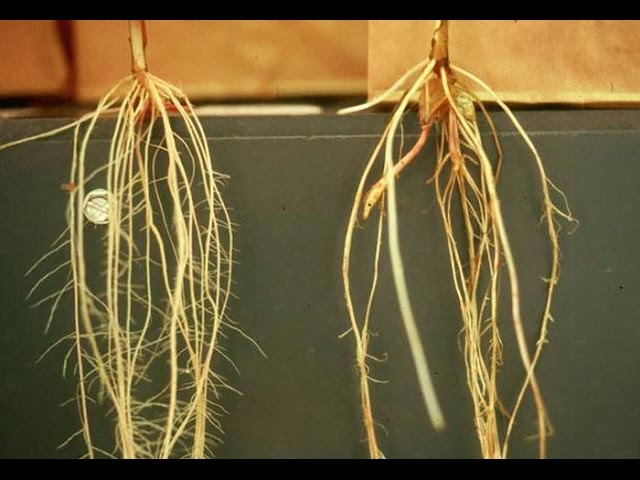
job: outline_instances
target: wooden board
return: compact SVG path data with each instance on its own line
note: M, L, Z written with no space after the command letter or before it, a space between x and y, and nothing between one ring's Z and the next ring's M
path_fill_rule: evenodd
M353 95L366 93L367 57L367 20L331 21L264 20L252 21L242 20L203 21L183 20L175 21L153 20L148 22L148 46L147 50L149 69L155 74L180 86L193 98L248 98L271 99L281 97L320 95ZM77 99L84 101L94 100L106 92L110 85L128 73L130 68L127 25L125 21L75 21L75 34L77 73Z
M6 97L17 96L52 95L60 95L64 93L68 72L67 64L57 29L56 20L0 20L0 96Z
M640 21L575 21L569 20L543 21L521 20L464 20L450 22L450 58L452 62L474 73L496 90L504 100L531 104L558 103L581 105L628 105L640 103ZM369 94L371 98L390 87L397 78L429 54L431 37L435 24L435 20L371 20L369 32ZM487 96L483 94L480 99L487 100Z

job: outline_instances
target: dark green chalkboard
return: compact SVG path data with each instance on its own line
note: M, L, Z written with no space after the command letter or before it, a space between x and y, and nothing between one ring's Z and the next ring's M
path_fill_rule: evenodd
M237 224L236 300L231 313L268 353L266 360L242 337L230 337L228 347L242 374L227 374L243 395L226 394L225 443L216 450L219 457L366 457L360 420L352 338L337 338L348 327L340 280L342 242L353 194L365 162L383 127L385 114L344 117L208 118L204 120L217 168L231 177L224 191ZM519 115L545 160L550 176L566 193L581 224L574 234L561 233L562 273L555 303L555 318L538 374L556 432L549 442L549 457L640 457L640 263L638 207L640 203L640 111L522 111ZM34 280L23 275L63 229L66 197L58 185L68 178L70 139L64 135L0 152L0 457L76 457L84 454L79 439L60 450L55 448L79 427L74 403L58 406L74 395L73 375L61 376L65 348L56 349L38 365L34 362L47 347L70 330L69 310L63 306L48 335L43 336L47 308L32 309L24 299ZM382 263L382 278L374 310L372 352L389 355L387 363L375 365L374 376L389 383L373 387L374 412L389 434L381 433L382 447L388 457L479 457L457 336L461 325L446 256L446 247L432 189L424 183L432 171L433 145L399 180L401 235L413 302L448 423L445 433L433 433L425 417L393 292L386 251ZM506 161L500 191L526 297L523 307L532 333L539 310L548 257L543 230L536 223L541 213L535 168L522 143L501 115L497 115ZM522 412L510 453L518 457L535 457L535 443L525 438L536 431L530 401ZM0 143L65 123L61 120L0 120ZM360 290L366 287L373 228L357 232L361 253L354 255L354 271L363 275ZM504 367L504 387L509 405L523 371L513 356ZM108 125L96 136L94 151L107 151ZM506 354L513 353L513 337L504 323ZM405 132L409 139L417 133L416 124L409 120Z

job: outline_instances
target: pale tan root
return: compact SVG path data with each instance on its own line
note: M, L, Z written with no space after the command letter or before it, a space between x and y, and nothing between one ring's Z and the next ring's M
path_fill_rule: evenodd
M460 150L456 118L451 111L447 118L447 128L443 129L438 151L435 179L436 196L444 223L455 289L458 296L464 328L464 353L468 385L474 405L474 416L483 458L498 458L502 457L496 418L497 389L495 375L500 358L499 347L500 343L495 314L490 317L491 343L491 365L486 365L482 344L483 328L482 324L484 306L487 299L495 306L497 298L491 294L478 298L478 289L485 257L490 268L498 257L487 236L491 233L489 209L484 198L484 186L478 188L466 165L470 163ZM460 200L467 240L469 267L465 269L454 234L451 207L456 189ZM440 179L446 163L450 163L450 175L443 190ZM445 155L445 145L448 145L449 153ZM497 281L497 273L491 279ZM467 194L467 186L471 187Z
M362 215L364 220L367 220L373 207L378 204L387 187L387 181L384 176L370 188L364 199L363 213ZM403 170L415 159L424 146L428 136L429 128L428 126L423 128L417 141L413 148L399 161L393 167L395 177L398 177Z
M386 135L385 152L385 172L387 183L387 202L389 250L395 287L398 298L402 320L406 331L414 364L418 377L420 388L428 415L435 430L442 430L445 426L444 418L435 391L411 306L408 293L400 249L397 219L397 204L395 190L395 177L393 169L393 142L400 122L410 100L423 85L432 72L436 62L432 60L405 95L394 113L390 122L390 127Z
M547 178L540 158L531 141L508 108L489 87L476 77L448 62L448 22L439 21L433 36L431 60L422 62L408 72L386 92L367 104L345 110L340 113L364 110L388 98L418 72L423 71L405 93L385 131L385 174L368 192L364 199L363 218L367 218L373 208L386 192L390 251L395 282L402 313L428 410L434 421L434 404L425 392L433 391L427 371L419 369L427 364L419 358L421 350L409 302L397 235L397 217L394 180L415 156L426 139L425 129L414 148L394 166L392 159L393 140L407 105L420 89L422 126L430 127L432 122L444 120L447 125L440 140L435 174L436 196L444 224L453 278L463 320L465 361L468 385L474 405L476 427L483 458L503 458L507 456L510 436L525 393L530 388L532 392L538 421L538 448L541 459L546 456L546 437L551 429L535 372L546 337L554 289L559 277L559 247L554 215L574 222L563 193ZM470 89L448 75L448 68L486 89L504 110L533 154L540 174L548 233L552 246L552 259L545 307L533 357L529 354L520 307L520 292L515 262L503 218L496 186L502 168L502 153L495 128L487 111ZM512 308L511 315L519 352L526 374L512 412L507 412L500 400L497 388L497 373L502 361L502 346L498 325L499 282L502 258L506 264L509 278ZM482 143L475 116L475 105L479 106L487 120L496 145L498 157L495 168L491 163ZM467 249L465 263L454 235L452 212L453 199L459 197ZM358 205L362 200L362 190L377 151L370 161L356 197L347 237L349 248ZM498 410L509 416L506 432L501 440L497 420ZM428 81L435 66L441 83L441 89L431 92ZM565 204L564 211L551 201L549 185L561 196ZM346 287L348 306L354 330L358 328ZM442 185L441 176L448 164L449 178ZM484 335L489 335L487 355L485 353ZM449 153L445 154L446 143Z
M483 176L486 180L492 211L495 218L495 223L503 249L511 286L512 318L522 361L527 373L523 390L530 386L534 397L538 419L539 456L544 459L546 452L547 414L534 371L535 365L531 359L526 342L520 310L520 296L515 264L504 224L494 183L492 177L485 172ZM479 132L476 125L469 123L454 105L453 107L461 123L463 135L467 142L476 145L480 161L489 168L490 164L482 146ZM508 449L508 438L517 413L517 408L514 408L511 416L507 433L503 447L503 452L505 456ZM552 208L552 204L544 187L546 209ZM554 257L552 271L556 269L558 260L554 253ZM542 330L546 334L546 318L542 319ZM550 289L557 278L552 277ZM553 220L551 219L551 230L555 233L553 229ZM443 69L443 78L447 77ZM515 406L519 407L520 399ZM537 348L541 348L540 340Z
M356 192L346 232L343 252L342 273L345 300L353 334L356 342L356 361L359 377L361 405L370 458L375 459L384 458L377 439L373 414L369 384L369 371L367 363L368 355L367 351L369 334L368 329L369 307L361 325L356 316L351 293L350 278L350 258L354 232L357 224L358 214L362 200L365 184L372 168L381 150L384 136L378 143L365 168ZM370 305L375 291L378 267L377 262L381 241L381 232L380 227L376 247L376 260L374 264L374 278L370 291Z
M70 192L67 212L69 240L54 249L69 248L72 281L54 296L54 309L67 287L74 291L75 348L78 378L78 404L82 429L71 437L83 436L90 459L97 454L112 455L94 444L90 425L89 390L98 385L108 400L114 414L116 455L127 458L185 456L200 458L211 454L211 443L220 440L210 432L210 427L221 430L217 412L225 411L217 405L221 388L234 390L212 367L217 353L229 359L219 347L219 335L223 326L238 330L228 319L226 311L231 289L233 256L233 234L229 215L218 188L220 175L214 172L205 133L184 93L142 69L121 81L104 96L95 111L64 127L0 147L5 148L74 129L73 153L70 180L78 188ZM109 216L105 239L106 274L102 287L87 283L95 268L87 262L83 207L90 181L102 170L106 170L106 187L110 193ZM88 167L88 149L98 118L115 111L117 115L106 167ZM143 399L138 388L151 380L147 373L153 363L169 362L170 379L150 396ZM178 138L168 114L169 105L188 132L185 139ZM166 174L155 176L159 151L168 159ZM160 182L169 190L169 203L151 194L152 185L157 193ZM161 146L151 141L154 127L163 130ZM63 268L64 264L40 278L36 288ZM158 277L160 288L153 285L152 277Z
M429 58L420 62L409 70L387 90L372 100L363 104L350 107L338 110L337 114L349 114L367 110L383 102L389 98L395 93L413 76L425 68L426 68L430 61Z
M551 182L546 174L542 161L533 143L509 108L488 85L472 74L461 68L454 67L454 71L473 81L490 94L507 115L531 152L533 156L540 175L541 186L543 194L544 216L546 220L547 230L552 247L552 254L551 269L548 282L547 296L541 322L540 330L533 359L513 410L505 438L504 449L506 454L508 446L508 441L512 431L516 415L521 404L528 385L533 375L533 371L539 360L543 346L546 340L548 323L551 318L551 306L555 287L559 279L559 268L560 252L558 236L554 216L557 215L571 222L576 222L568 207L565 196ZM563 197L565 210L558 208L552 201L549 190L549 184ZM546 432L539 434L541 456L544 456Z

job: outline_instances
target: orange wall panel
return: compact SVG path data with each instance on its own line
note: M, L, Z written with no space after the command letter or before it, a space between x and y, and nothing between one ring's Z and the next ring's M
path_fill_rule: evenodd
M367 93L367 20L328 21L268 20L249 21L245 20L152 20L147 22L148 40L147 54L149 71L180 86L193 98L269 98L309 95L350 95ZM106 92L108 87L130 71L127 22L123 21L75 21L75 39L77 74L77 99L84 101L94 100Z
M450 60L483 79L507 101L529 103L606 104L640 104L640 21L566 20L537 21L533 20L459 20L449 22ZM395 80L429 54L435 20L371 20L369 32L369 96L373 97L392 85ZM489 99L483 93L481 99Z
M68 68L55 20L0 20L0 96L6 97L15 96L56 95L64 94L67 86Z

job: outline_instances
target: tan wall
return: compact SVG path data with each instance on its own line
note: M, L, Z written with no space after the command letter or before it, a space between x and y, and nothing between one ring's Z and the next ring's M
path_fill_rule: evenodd
M396 21L366 20L332 21L159 21L148 21L149 44L148 51L150 69L160 76L180 85L194 98L226 98L269 99L294 96L364 94L367 88L367 52L368 54L368 94L375 95L428 53L434 20ZM515 21L451 21L451 60L480 76L510 101L530 103L625 104L640 102L640 21ZM64 95L88 102L95 101L111 84L130 70L126 21L74 21L69 39L74 48L73 71L69 70L56 20L2 20L0 24L0 96Z
M148 63L152 72L183 87L192 98L270 98L310 95L364 95L366 91L368 24L366 20L330 21L287 20L247 21L166 21L148 20ZM72 74L75 86L69 96L82 101L94 101L130 70L127 21L72 21L69 40L74 49L73 62L75 71L68 71L62 45L62 38L57 31L56 21L0 21L0 96L55 94L65 91L67 74Z
M602 103L640 103L640 21L551 21L509 20L489 21L450 21L450 55L451 61L479 76L507 100L516 102L593 104ZM369 96L373 97L393 84L397 78L428 55L435 20L394 21L372 20L370 24L369 49Z
M57 22L52 20L0 20L0 96L58 95L65 92L66 83L68 72L67 64L57 30Z
M147 54L150 71L183 87L190 96L222 98L237 97L271 98L280 96L338 94L364 94L366 90L367 56L367 21L305 21L283 20L233 21L153 21L147 22L148 36ZM77 21L76 26L77 64L77 95L80 100L94 99L101 95L109 85L127 73L130 66L126 21Z

